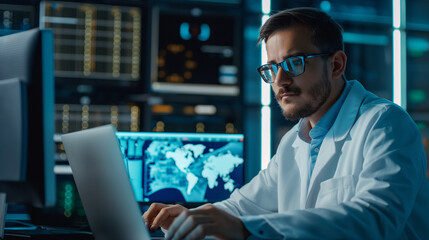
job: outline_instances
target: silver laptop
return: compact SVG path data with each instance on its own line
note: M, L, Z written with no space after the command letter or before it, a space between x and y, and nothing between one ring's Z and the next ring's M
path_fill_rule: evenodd
M100 240L110 240L125 239L129 240L140 239L144 240L151 239L148 231L141 216L141 211L135 198L129 178L121 153L114 127L110 125L104 126L67 134L63 135L62 138L68 160L72 169L73 175L87 218L95 239Z

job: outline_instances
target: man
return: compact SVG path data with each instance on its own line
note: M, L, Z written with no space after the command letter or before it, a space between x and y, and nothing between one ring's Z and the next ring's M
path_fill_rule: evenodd
M323 12L307 7L283 11L271 16L261 28L259 41L265 41L269 63L258 68L263 79L271 85L286 119L300 119L299 123L284 136L267 169L263 170L249 183L233 193L230 198L222 202L190 210L178 205L153 204L143 216L146 223L153 229L160 227L168 230L167 239L198 239L209 234L221 239L244 239L248 237L260 239L423 239L429 237L429 185L425 175L426 169L426 160L419 131L407 113L398 106L384 99L379 98L365 90L359 82L345 80L344 74L346 63L340 26Z

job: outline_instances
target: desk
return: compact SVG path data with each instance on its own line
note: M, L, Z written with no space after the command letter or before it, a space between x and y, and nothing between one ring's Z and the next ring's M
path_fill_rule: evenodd
M37 229L31 230L5 230L4 236L4 240L20 240L24 239L49 240L94 240L93 236L92 236L91 232L82 231L71 229L64 228L44 227L38 227Z
M5 236L4 240L22 240L24 239L29 240L33 239L38 240L94 240L93 236L92 236L91 232L72 229L67 228L47 227L38 227L38 229L32 230L5 230ZM164 239L164 233L159 228L158 230L150 232L151 237L153 238Z

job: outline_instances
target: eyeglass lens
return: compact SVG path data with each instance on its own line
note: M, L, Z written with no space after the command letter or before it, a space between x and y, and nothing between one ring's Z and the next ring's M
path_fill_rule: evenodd
M304 67L304 59L301 57L292 57L288 58L284 61L280 63L281 66L288 76L292 77L297 76L303 73ZM270 83L274 82L275 79L278 72L278 65L274 64L269 64L261 67L260 72L262 76L265 81Z

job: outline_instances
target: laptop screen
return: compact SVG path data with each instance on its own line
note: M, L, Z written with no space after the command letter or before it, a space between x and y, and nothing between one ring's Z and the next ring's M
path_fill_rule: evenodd
M182 133L133 132L116 132L137 201L149 203L153 202L176 203L197 203L214 202L226 199L236 188L240 188L243 184L244 179L243 158L244 138L241 134Z

